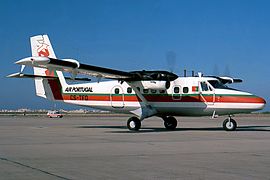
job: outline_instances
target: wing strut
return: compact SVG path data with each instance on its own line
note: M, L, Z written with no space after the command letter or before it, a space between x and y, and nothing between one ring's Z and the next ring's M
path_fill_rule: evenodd
M139 116L141 121L145 118L152 116L156 114L157 114L157 110L153 107L149 103L142 94L132 82L127 82L135 92L142 101L143 103L140 102L141 106L141 107L133 111L130 112L134 114L138 116Z

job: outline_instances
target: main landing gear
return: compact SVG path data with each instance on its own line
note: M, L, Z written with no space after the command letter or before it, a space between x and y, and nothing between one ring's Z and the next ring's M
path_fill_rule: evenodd
M175 130L175 129L177 126L177 121L173 116L169 116L167 117L163 117L164 123L165 128L168 130Z
M230 117L232 116L229 116L225 121L224 119L223 125L223 129L227 131L235 131L237 127L237 124L235 120Z
M141 127L141 121L136 117L132 117L128 119L127 124L128 129L134 131L138 131Z
M141 127L141 120L136 117L132 117L128 119L127 124L128 129L132 131L138 131ZM164 121L164 125L167 130L175 130L175 129L177 126L177 121L173 116L169 116L167 117L162 117L162 118Z

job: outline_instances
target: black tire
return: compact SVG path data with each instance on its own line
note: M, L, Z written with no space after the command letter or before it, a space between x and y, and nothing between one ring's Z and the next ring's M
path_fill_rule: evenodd
M167 130L175 130L177 126L177 121L174 117L170 116L169 117L163 118L164 122L164 125Z
M138 131L141 127L141 121L136 117L132 117L128 119L127 124L128 129L132 131Z
M224 119L223 125L223 129L227 131L235 131L237 127L237 124L235 120L234 119L228 120L230 119L226 119L225 121Z

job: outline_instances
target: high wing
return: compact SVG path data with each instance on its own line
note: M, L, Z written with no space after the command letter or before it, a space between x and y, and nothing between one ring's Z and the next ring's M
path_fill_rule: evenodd
M99 78L104 78L121 80L126 81L149 80L166 80L170 81L174 80L178 77L176 74L165 71L138 71L128 72L111 69L107 68L83 64L73 59L58 59L46 57L42 57L38 56L40 57L28 57L20 60L16 62L16 64L29 66L36 67L45 68L51 70L55 70L67 72L71 73L74 78L77 74L82 74L91 76Z

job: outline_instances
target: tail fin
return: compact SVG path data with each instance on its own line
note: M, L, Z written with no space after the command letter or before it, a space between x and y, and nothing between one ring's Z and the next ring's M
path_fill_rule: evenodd
M59 79L50 79L36 78L35 81L36 95L41 97L50 99L51 100L62 100L61 90L62 88ZM47 35L38 35L36 36L30 38L30 39L32 54L32 56L41 56L45 57L56 58L56 57L49 39ZM50 71L49 69L34 67L34 74L40 76L48 76L57 77L57 76L63 79L63 73L60 71Z
M47 35L38 35L30 38L31 44L32 56L41 56L45 57L56 58L56 57L51 44Z

